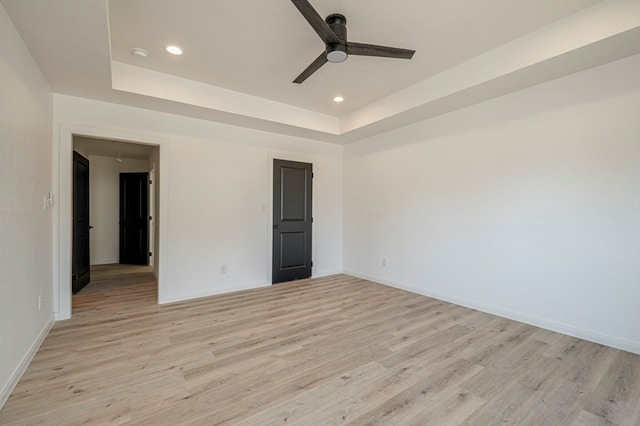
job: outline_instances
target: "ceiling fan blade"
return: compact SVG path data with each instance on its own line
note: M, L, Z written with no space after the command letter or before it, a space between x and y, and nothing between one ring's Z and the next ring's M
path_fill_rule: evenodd
M334 43L338 43L339 39L334 32L307 0L291 0L294 5L295 5L311 26L318 34L325 44Z
M292 82L299 84L303 82L323 65L327 62L326 54L327 53L323 51L297 78Z
M347 53L351 55L373 56L382 57L406 59L411 59L416 51L414 50L391 47L359 43L347 42Z

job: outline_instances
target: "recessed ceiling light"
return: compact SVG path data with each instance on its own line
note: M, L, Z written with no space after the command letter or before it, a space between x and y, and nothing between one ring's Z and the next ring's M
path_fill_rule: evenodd
M165 48L167 52L173 55L182 55L183 51L181 48L175 45L167 45Z
M148 51L144 50L146 49L138 48L134 48L131 50L131 54L134 56L142 58L147 58L148 56Z
M344 98L341 96L337 96L333 98L333 101L337 103L340 103L344 101Z

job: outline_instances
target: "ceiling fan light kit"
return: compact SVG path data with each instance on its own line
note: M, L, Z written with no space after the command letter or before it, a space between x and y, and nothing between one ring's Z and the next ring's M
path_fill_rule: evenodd
M327 62L337 63L344 62L349 55L372 56L405 59L411 59L416 51L412 50L360 43L349 42L347 38L346 18L340 14L331 14L324 21L307 0L291 0L311 26L317 33L325 44L325 50L292 82L300 84Z
M325 21L340 41L336 43L329 43L326 48L326 56L328 61L334 63L339 63L344 61L348 58L346 42L347 38L346 19L342 14L333 14L328 16Z
M343 62L348 58L346 46L338 44L334 44L327 47L326 52L326 56L328 61L332 63L338 63Z

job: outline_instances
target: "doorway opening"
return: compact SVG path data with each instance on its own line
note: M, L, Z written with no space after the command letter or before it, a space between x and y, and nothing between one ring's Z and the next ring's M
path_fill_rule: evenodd
M98 277L107 275L110 280L124 284L120 289L125 292L134 292L140 280L135 278L141 273L147 273L156 287L155 292L157 296L157 264L152 256L157 257L159 248L155 214L159 209L159 185L151 179L159 166L160 146L125 141L73 135L72 144L74 163L76 158L84 158L86 162L86 176L77 176L87 180L87 200L77 196L83 185L79 185L74 172L72 188L73 211L86 209L89 219L80 225L74 218L72 226L72 274L82 265L88 269L85 286L76 287L76 276L72 275L72 293L88 292L92 287L91 271L98 271ZM80 228L87 230L86 241L75 238ZM149 287L149 279L145 279L145 286ZM129 267L125 265L140 265L137 267ZM76 303L74 295L72 310ZM84 202L86 206L76 206Z

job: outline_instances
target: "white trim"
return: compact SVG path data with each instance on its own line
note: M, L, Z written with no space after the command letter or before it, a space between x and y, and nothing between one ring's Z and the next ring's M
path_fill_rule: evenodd
M14 371L9 380L4 386L0 392L0 409L2 408L25 372L39 349L44 340L55 323L54 315L52 315L39 334L19 364Z
M313 273L311 278L320 278L339 274L344 273L340 270L337 269L333 270L319 271L315 273Z
M186 294L182 294L176 297L172 296L166 297L168 298L158 303L165 304L187 301L192 301L196 299L209 297L222 294L229 294L237 292L262 288L271 286L270 282L259 281L245 284L221 287L215 289L211 291Z
M91 262L91 266L104 265L111 265L120 263L118 258L109 258L107 259L101 259L95 260ZM150 265L148 266L152 266L154 265Z
M634 353L640 354L640 342L610 336L598 332L577 327L568 324L531 316L518 312L446 294L387 279L351 270L344 270L346 274L392 287L444 301L484 312L531 325L589 341Z
M160 168L159 173L156 177L160 183L160 201L159 224L159 251L158 255L159 269L157 278L158 282L158 298L159 302L166 300L166 286L163 281L168 255L167 217L168 205L168 176L169 146L167 138L156 134L142 133L125 129L97 127L89 125L70 123L59 123L57 135L54 129L54 155L53 176L54 182L57 186L57 202L54 208L53 218L54 224L54 310L56 320L65 320L71 318L71 240L72 218L72 166L73 136L77 135L118 141L140 143L159 147Z

